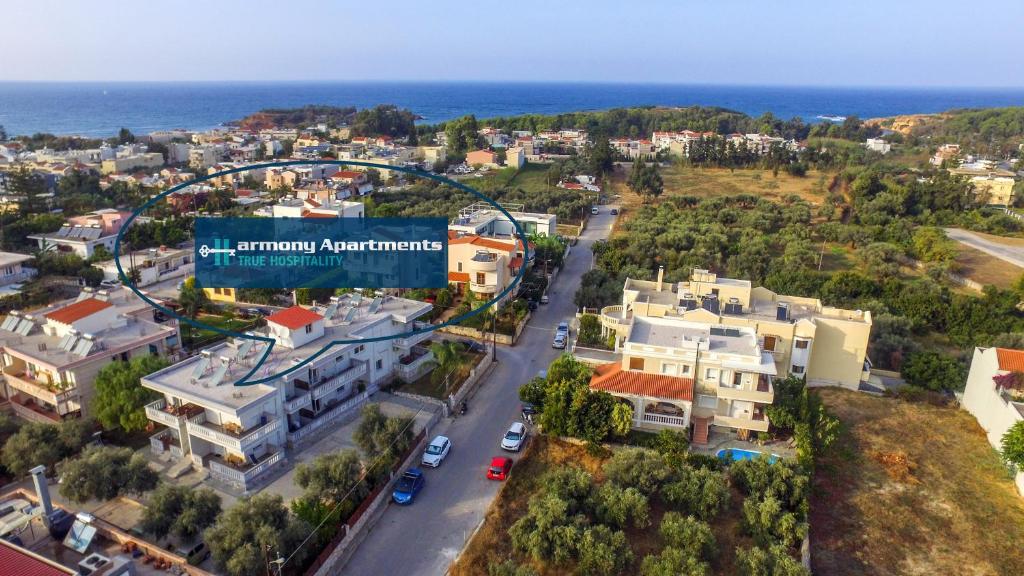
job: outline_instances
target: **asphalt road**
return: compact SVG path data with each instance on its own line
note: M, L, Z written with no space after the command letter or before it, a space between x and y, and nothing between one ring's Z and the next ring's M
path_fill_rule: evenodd
M947 236L968 246L1000 259L1010 264L1020 267L1024 267L1024 248L995 242L965 230L953 228L944 228Z
M468 403L468 413L454 420L445 419L428 434L444 434L452 440L453 449L439 469L425 469L426 485L412 506L402 507L391 504L341 573L348 575L393 574L434 576L444 574L484 516L499 487L499 482L487 480L484 472L492 456L506 455L499 446L501 438L510 424L520 419L519 386L548 366L562 352L550 347L557 322L573 318L577 309L572 300L583 273L591 268L591 243L609 235L613 219L605 205L598 216L592 216L586 231L571 252L549 292L550 303L538 307L515 347L498 347L498 363Z

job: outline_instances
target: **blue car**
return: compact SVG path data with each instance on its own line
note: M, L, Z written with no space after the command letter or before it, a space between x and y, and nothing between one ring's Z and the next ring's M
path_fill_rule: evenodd
M423 472L417 468L411 468L403 474L397 483L393 491L392 498L395 503L401 505L411 504L418 493L423 487L425 483Z

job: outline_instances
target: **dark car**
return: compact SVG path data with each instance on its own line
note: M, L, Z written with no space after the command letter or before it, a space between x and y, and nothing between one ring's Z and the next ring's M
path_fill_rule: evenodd
M392 498L395 503L401 505L411 504L420 490L422 489L425 483L423 472L417 468L411 468L404 473L397 483L393 491Z
M467 351L474 352L483 352L485 348L483 344L480 343L473 340L463 339L456 341L463 346Z
M613 215L618 215L618 210L614 208L610 210L610 214Z
M533 311L537 310L538 306L539 306L536 300L529 300L527 305L529 310Z

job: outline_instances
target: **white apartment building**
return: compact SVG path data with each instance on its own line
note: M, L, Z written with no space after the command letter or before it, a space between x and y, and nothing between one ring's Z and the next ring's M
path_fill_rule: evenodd
M150 439L153 452L168 453L180 460L180 466L207 469L214 478L249 490L273 467L283 462L285 445L297 445L330 426L359 405L381 385L395 378L411 380L424 375L433 366L433 356L422 343L429 338L429 333L382 341L335 345L295 371L276 377L336 340L356 340L407 333L427 325L419 319L431 310L431 304L388 296L367 299L355 292L312 308L295 306L269 316L264 334L277 340L265 362L249 380L273 377L270 382L243 386L234 386L264 356L267 344L252 340L235 339L212 347L196 356L145 377L141 384L165 396L146 407L147 417L165 427Z
M460 210L459 214L449 225L449 230L464 235L474 235L490 237L512 237L516 232L514 225L505 215L488 202L477 202ZM557 234L557 217L553 214L546 214L525 212L523 204L507 204L502 205L521 226L527 235L535 233L544 236L552 236Z
M76 299L40 310L29 312L12 311L0 325L0 359L4 382L2 391L18 415L31 420L51 423L82 414L88 415L93 392L93 381L99 370L112 361L129 359L146 354L167 356L179 348L178 324L172 320L156 322L155 310L126 288L110 291L96 291L86 287Z
M1002 438L1011 427L1024 420L1024 388L1010 382L1000 386L999 378L1024 372L1024 350L1017 350L1001 348L975 348L966 385L961 402L961 407L973 415L986 434L987 440L997 450L1001 450ZM1014 478L1019 493L1024 495L1024 471L1017 471Z
M175 278L182 278L194 274L195 266L192 248L169 248L165 246L135 251L128 254L121 254L119 261L126 274L131 274L134 269L138 277L135 284L140 288ZM113 259L95 264L103 271L105 280L120 280L117 267Z

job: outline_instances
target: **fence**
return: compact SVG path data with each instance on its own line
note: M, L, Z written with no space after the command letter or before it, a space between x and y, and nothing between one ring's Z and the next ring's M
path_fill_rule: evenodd
M978 292L983 292L984 285L970 279L951 272L946 272L945 276L952 282L963 286ZM924 269L927 265L917 260L909 258L905 258L901 261L906 265L914 267L918 269Z

